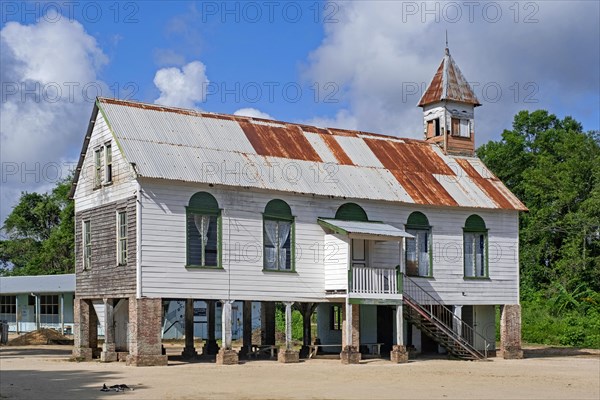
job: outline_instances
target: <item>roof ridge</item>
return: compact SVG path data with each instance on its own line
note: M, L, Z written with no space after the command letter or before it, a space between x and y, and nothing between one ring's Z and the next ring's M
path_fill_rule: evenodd
M274 119L269 119L257 117L244 116L206 111L202 111L178 107L161 105L134 100L121 99L104 97L98 97L97 100L102 103L134 107L158 111L178 113L192 116L213 118L218 117L224 119L238 121L238 120L255 121L297 126L301 128L313 128L313 130L322 131L325 133L337 136L341 136L336 132L348 133L356 135L362 135L373 136L398 140L414 141L429 145L431 144L422 139L404 137L366 131L349 129L334 127L323 127L301 123L291 122ZM310 130L306 132L316 133L320 133Z

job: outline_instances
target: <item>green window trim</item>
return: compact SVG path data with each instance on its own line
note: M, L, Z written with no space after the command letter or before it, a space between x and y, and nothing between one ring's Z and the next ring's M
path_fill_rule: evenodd
M295 273L295 243L296 239L295 228L295 216L292 215L291 209L285 201L278 199L274 199L268 202L263 213L263 227L262 231L263 247L263 272L288 273ZM284 265L283 269L280 264L280 256L279 235L277 234L276 258L275 261L276 268L267 268L267 249L266 244L267 242L265 221L274 221L278 223L282 222L286 222L290 223L290 231L289 236L290 246L290 268L286 269Z
M479 215L473 214L467 218L463 232L463 278L469 280L489 280L489 243L488 230L483 219ZM483 239L483 250L481 254L483 257L482 264L484 268L483 275L477 275L477 243L476 238L478 237ZM467 263L467 240L472 240L471 246L472 248L472 265L468 266ZM467 267L473 268L473 275L467 275Z
M204 192L197 192L190 199L189 204L186 208L186 218L185 222L186 230L186 268L203 269L223 269L222 258L222 210L218 207L218 203L214 197L210 193ZM208 264L203 260L200 264L192 262L191 258L190 239L192 232L190 232L190 216L200 216L215 217L217 226L216 229L216 265ZM206 247L208 243L201 243L200 255L202 261L206 256ZM198 235L201 237L199 230Z
M408 230L425 232L427 235L427 243L428 265L428 275L418 275L420 274L413 275L408 273L408 267L406 272L408 276L424 278L433 278L433 242L432 227L429 223L428 219L422 212L416 211L410 214L405 225L405 229L409 234ZM408 252L405 248L405 265L408 266ZM416 250L418 258L418 243L417 246ZM407 238L406 241L411 240L417 240ZM419 261L417 257L417 267Z
M335 219L342 220L352 221L369 222L367 214L363 208L359 205L355 203L343 203L337 210L335 215Z

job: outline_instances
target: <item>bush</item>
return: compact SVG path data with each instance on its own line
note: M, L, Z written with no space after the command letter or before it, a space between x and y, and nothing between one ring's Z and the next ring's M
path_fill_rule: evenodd
M552 345L572 346L590 348L600 348L600 311L597 304L587 304L583 308L558 311L552 307L553 303L546 298L541 292L526 297L522 301L522 336L524 342Z

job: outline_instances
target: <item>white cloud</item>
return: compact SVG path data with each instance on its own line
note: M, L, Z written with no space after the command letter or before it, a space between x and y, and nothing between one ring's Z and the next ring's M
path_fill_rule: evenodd
M2 223L22 191L44 191L52 188L59 178L67 176L77 159L77 153L83 140L96 95L108 94L108 87L98 79L98 71L109 61L93 37L87 34L80 23L63 18L51 23L42 17L37 23L29 25L12 22L7 23L0 32L0 48L2 95L0 107L0 156L2 163L2 189L0 217Z
M321 44L309 56L304 72L306 79L322 84L336 82L347 110L324 122L355 124L356 129L420 138L422 130L422 112L416 105L422 92L431 79L443 56L445 30L448 30L450 50L466 78L476 84L475 91L484 106L476 109L477 145L481 144L492 138L497 139L503 128L510 128L514 114L521 109L547 108L551 111L559 106L573 110L574 117L587 117L581 99L587 96L595 100L591 108L598 108L599 30L597 21L598 3L570 2L567 8L560 2L541 2L522 4L518 16L512 3L494 2L492 6L501 8L501 18L493 23L495 9L480 4L474 8L471 22L466 3L451 3L461 7L461 16L457 22L451 23L455 16L445 2L350 2L338 3L337 23L324 23L325 36ZM418 93L411 92L415 86L422 87ZM497 96L495 91L499 87L502 93Z
M339 128L343 129L354 130L358 129L359 124L358 123L357 117L347 110L343 109L339 110L333 118L323 117L315 117L311 119L305 121L301 121L301 123L314 126L326 128Z
M233 115L240 116L254 117L255 118L270 119L272 120L276 118L274 118L270 115L259 110L254 108L241 108L234 112Z
M209 81L206 75L206 67L201 61L194 61L184 65L181 69L175 67L159 69L156 73L154 79L154 84L160 91L160 96L155 101L156 104L186 108L194 108L196 103L204 101L206 94L206 89Z

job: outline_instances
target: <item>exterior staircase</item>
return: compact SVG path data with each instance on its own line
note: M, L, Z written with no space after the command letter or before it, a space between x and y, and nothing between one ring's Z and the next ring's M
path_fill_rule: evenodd
M403 290L404 318L425 333L455 357L466 360L479 360L487 358L488 342L470 326L454 314L451 309L437 300L409 277L403 276ZM476 337L483 343L485 350L482 352L476 349L473 344Z

